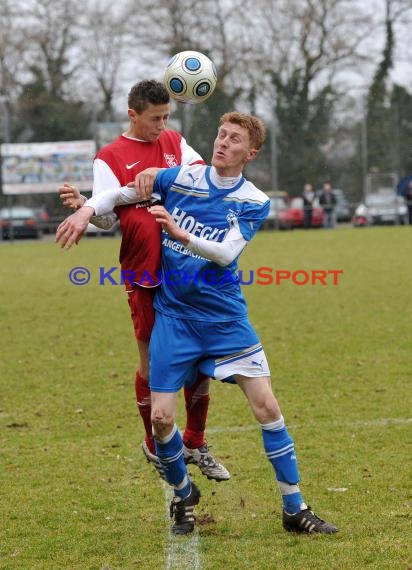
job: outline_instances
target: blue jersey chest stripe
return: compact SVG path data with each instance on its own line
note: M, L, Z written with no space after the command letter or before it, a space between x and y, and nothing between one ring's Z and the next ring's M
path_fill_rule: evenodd
M249 198L241 198L232 196L228 196L224 198L223 197L223 201L231 201L239 203L246 203L262 205L262 202L258 200L254 200Z
M198 197L209 197L209 190L206 190L195 188L192 186L188 186L181 184L175 182L171 187L170 190L176 192L184 194L191 195Z

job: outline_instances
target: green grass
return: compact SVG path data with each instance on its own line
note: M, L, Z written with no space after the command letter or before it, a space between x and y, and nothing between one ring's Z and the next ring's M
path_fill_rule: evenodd
M273 385L296 443L305 498L321 516L339 525L340 534L329 537L299 537L283 532L280 521L281 503L271 468L263 456L259 433L239 389L214 382L208 422L208 438L214 452L232 472L231 482L218 484L203 479L197 470L190 469L204 496L198 510L201 569L229 569L412 569L411 528L411 346L412 298L411 227L324 231L260 232L242 257L242 268L249 270L264 266L283 270L344 269L338 285L297 286L291 283L244 286L251 318L265 346L271 368ZM138 449L144 433L134 405L134 373L138 358L123 286L98 285L98 268L117 266L119 239L85 239L78 248L65 252L52 243L0 243L1 347L0 382L0 568L6 570L124 570L165 568L169 538L163 486ZM93 275L89 284L76 287L69 282L68 273L73 266L86 266ZM179 423L183 425L181 401Z

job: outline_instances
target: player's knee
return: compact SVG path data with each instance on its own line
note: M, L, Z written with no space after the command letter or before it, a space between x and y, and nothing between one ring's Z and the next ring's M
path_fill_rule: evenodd
M152 408L152 412L151 419L154 430L157 435L161 436L168 432L173 428L175 421L173 414L169 413L161 407Z

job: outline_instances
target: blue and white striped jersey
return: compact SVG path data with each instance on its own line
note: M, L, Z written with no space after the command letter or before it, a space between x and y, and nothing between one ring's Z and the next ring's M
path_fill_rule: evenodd
M269 213L269 198L251 183L242 177L231 186L219 186L211 180L218 180L213 167L201 165L185 166L166 169L157 175L153 191L161 195L166 209L173 217L177 224L186 231L205 239L222 242L236 219L245 241L250 241ZM167 315L185 319L202 320L213 322L230 321L247 316L247 307L241 291L237 274L237 258L229 266L223 267L196 254L164 232L162 238L162 285L156 294L155 305L156 310Z

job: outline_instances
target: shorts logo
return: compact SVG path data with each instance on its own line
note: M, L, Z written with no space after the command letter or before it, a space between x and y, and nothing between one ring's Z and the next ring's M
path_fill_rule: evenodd
M251 361L252 365L253 365L260 367L263 371L263 364L262 366L263 360L263 359L259 362L253 360Z
M164 153L164 158L168 167L173 167L178 165L177 162L176 156L174 154L170 154Z

